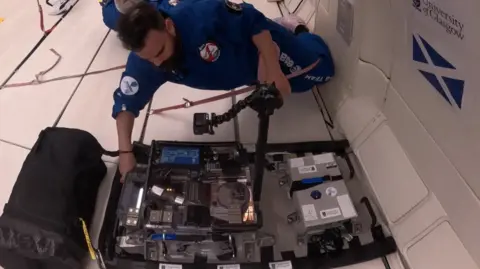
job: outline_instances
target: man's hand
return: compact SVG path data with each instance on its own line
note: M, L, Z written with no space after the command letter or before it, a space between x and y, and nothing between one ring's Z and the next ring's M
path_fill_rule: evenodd
M291 86L289 81L283 73L284 72L278 71L280 72L276 72L270 76L267 80L268 83L275 83L275 87L279 90L282 96L283 97L287 96L292 93L291 92Z
M133 153L122 153L124 154L120 154L119 161L119 170L122 176L121 178L121 182L122 184L125 180L125 178L126 174L134 169L136 165L136 159Z

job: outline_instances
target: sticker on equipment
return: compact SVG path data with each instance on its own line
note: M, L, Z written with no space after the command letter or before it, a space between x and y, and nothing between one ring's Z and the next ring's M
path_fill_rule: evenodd
M168 264L160 263L159 265L159 269L182 269L182 265L176 264Z
M138 84L137 80L132 77L128 76L124 76L122 80L120 86L120 88L123 94L129 96L134 95L138 92L139 88L139 84Z
M183 204L185 199L183 197L179 196L175 198L174 202L178 204Z
M238 264L229 264L227 265L219 265L218 264L217 269L240 269L240 265Z
M305 165L304 162L303 158L294 158L290 159L290 167L293 168L301 167Z
M302 206L302 210L304 221L311 221L318 220L318 218L315 207L313 204L307 204L309 205L304 205Z
M334 187L329 187L326 189L326 193L328 196L335 197L338 193L337 189Z
M298 168L299 173L302 174L312 173L317 172L317 169L315 165L310 165L308 166L303 166Z
M339 208L333 208L331 209L320 211L320 215L322 219L332 218L333 217L340 216L342 214Z
M293 268L291 262L292 261L282 261L280 262L270 262L269 264L269 268L272 269L291 269Z

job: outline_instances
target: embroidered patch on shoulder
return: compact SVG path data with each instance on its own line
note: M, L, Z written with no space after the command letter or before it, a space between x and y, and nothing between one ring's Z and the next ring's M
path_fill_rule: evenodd
M179 2L179 0L170 0L168 1L169 5L174 6L176 6Z
M208 42L199 47L199 49L200 55L202 59L208 62L213 62L217 61L220 56L220 50L216 44L212 42Z
M224 0L225 2L225 4L229 11L237 13L242 12L242 8L241 4L236 3L229 0Z
M139 84L135 78L129 76L125 76L121 81L120 85L120 89L123 94L129 96L134 95L138 92L139 88Z

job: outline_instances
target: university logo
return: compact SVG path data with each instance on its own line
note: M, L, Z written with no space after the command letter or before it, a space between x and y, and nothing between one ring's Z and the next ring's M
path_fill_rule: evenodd
M453 106L456 106L461 109L462 107L462 102L464 91L464 87L465 81L460 79L443 76L420 69L418 70L422 75L449 104ZM413 60L417 62L427 64L435 68L429 68L432 70L438 70L439 68L456 70L456 67L448 61L435 50L424 38L419 35L412 35L413 43Z
M462 40L465 38L464 30L465 26L463 22L454 15L452 11L445 9L438 5L435 1L427 0L412 0L412 7L421 13L425 17L435 22L436 24L444 29L446 33L459 39Z

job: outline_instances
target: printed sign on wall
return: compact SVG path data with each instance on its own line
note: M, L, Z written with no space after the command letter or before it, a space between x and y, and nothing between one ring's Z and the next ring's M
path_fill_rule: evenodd
M438 68L440 68L456 70L455 66L447 60L438 52L420 35L413 35L412 39L413 41L413 60L417 62L427 64L433 67L431 72L425 70L419 69L419 71L424 77L438 92L446 101L452 105L456 104L457 107L461 109L464 90L464 80L450 77L438 74L434 71Z
M439 94L451 105L461 110L464 103L464 94L468 73L468 66L472 64L468 56L467 41L469 37L465 20L468 10L454 1L444 0L412 0L411 10L409 23L412 33L412 58L415 63L415 67L420 73Z

